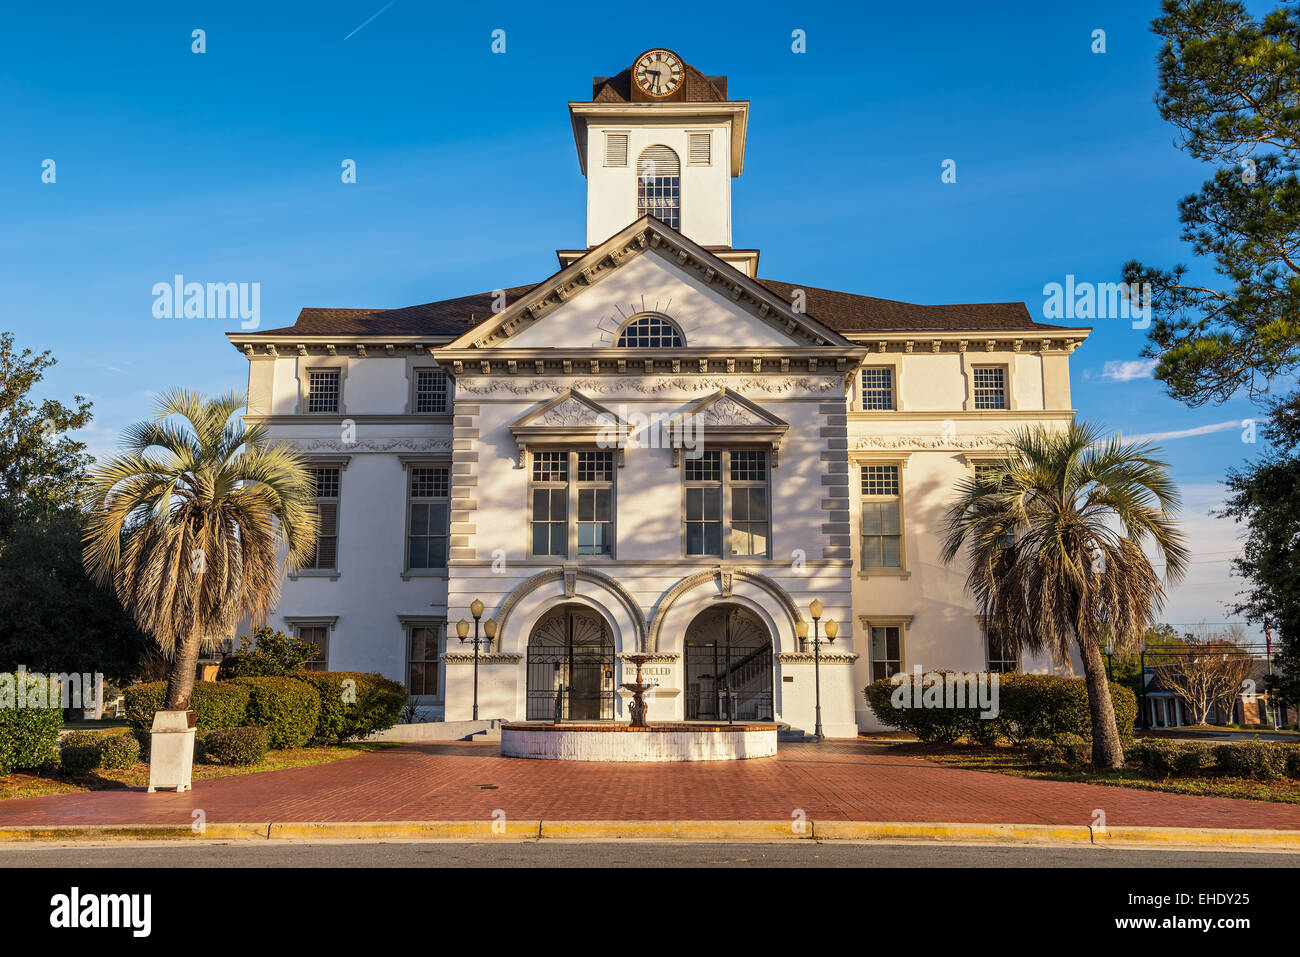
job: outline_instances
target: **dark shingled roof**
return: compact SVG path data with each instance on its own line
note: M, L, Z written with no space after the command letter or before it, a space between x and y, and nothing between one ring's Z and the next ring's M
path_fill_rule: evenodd
M761 278L757 281L788 302L792 302L794 289L802 289L806 296L807 314L840 333L879 331L927 331L934 332L966 330L1008 331L1072 328L1035 323L1023 302L923 305L878 298Z
M881 332L1016 331L1052 330L1070 328L1033 322L1025 305L1019 302L933 305L922 305L878 298L761 278L758 282L784 301L792 302L794 289L802 289L806 295L806 313L812 318L841 333ZM396 309L303 308L293 326L247 334L252 336L397 335L459 335L492 315L493 291ZM535 288L536 284L505 289L506 306L513 303Z
M727 102L727 76L707 76L689 64L685 64L685 79L681 90L663 98L662 102ZM594 77L592 102L605 102L622 103L631 102L632 67L629 67L613 77Z

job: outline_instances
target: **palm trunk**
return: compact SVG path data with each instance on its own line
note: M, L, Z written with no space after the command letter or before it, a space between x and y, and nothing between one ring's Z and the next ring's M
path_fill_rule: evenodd
M184 639L178 649L168 681L166 704L166 710L189 710L196 675L197 663L201 646L201 633L197 624Z
M1087 688L1092 730L1092 765L1098 769L1114 769L1123 767L1123 755L1107 678L1100 650L1095 641L1082 639L1079 644Z

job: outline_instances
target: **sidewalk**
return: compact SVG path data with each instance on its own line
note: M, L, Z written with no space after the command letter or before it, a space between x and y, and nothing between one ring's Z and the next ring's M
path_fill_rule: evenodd
M863 740L783 745L777 758L735 762L615 764L502 759L495 743L414 744L317 766L208 780L187 794L107 791L0 801L0 826L191 825L200 809L212 836L217 825L246 825L264 839L269 825L372 822L465 822L467 834L504 819L520 834L536 836L542 822L602 822L626 829L638 822L765 822L779 829L803 817L830 835L833 822L914 824L949 823L1065 827L1086 837L1097 810L1104 811L1107 828L1198 828L1300 831L1300 806L1030 779L947 767L911 757L891 756L886 745ZM312 831L299 827L275 829L283 836L301 838ZM1007 829L984 829L992 836Z

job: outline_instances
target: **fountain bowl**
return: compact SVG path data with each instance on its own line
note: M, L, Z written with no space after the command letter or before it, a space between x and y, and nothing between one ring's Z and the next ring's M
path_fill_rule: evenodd
M749 722L723 723L661 722L642 727L611 723L569 723L515 722L501 725L501 752L503 756L535 759L601 762L655 762L740 760L775 756L777 752L777 725L773 723Z

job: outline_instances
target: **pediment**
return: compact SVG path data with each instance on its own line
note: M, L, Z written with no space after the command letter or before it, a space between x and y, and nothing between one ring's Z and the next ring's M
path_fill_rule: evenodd
M789 429L788 423L736 392L724 388L715 393L694 403L671 418L670 427L675 435L696 435L706 445L754 443L771 446L772 464L776 466L780 447ZM674 465L678 464L679 456L674 449Z
M683 235L646 216L588 252L503 310L438 351L457 361L480 360L470 352L487 349L597 349L614 347L618 325L638 312L661 312L678 321L686 333L686 348L732 345L771 347L855 347L841 335L792 307L791 303Z
M574 389L568 389L546 402L530 410L509 424L508 428L515 437L520 455L520 467L524 466L527 449L547 445L590 444L619 450L619 465L622 465L622 452L629 430L628 423L616 413Z

